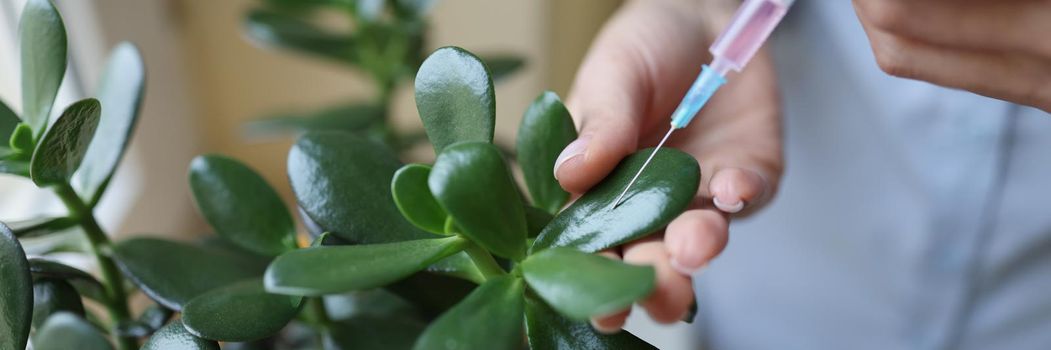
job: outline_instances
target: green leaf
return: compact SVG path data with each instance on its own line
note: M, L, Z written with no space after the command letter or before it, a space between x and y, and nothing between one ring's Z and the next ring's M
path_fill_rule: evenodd
M495 99L492 80L486 67L478 57L458 47L443 47L432 53L419 68L415 81L415 96L417 108L428 136L436 152L440 154L445 147L457 142L472 141L492 142L495 124Z
M0 173L16 175L25 177L29 177L29 163L20 161L0 160Z
M520 349L522 336L523 298L524 283L520 279L509 276L502 276L489 280L477 288L462 301L437 319L426 329L414 346L417 350L436 349L454 350L459 349Z
M531 288L552 307L571 319L581 321L586 320L591 317L606 315L628 308L637 300L644 298L653 291L655 280L654 268L647 266L635 266L601 256L581 252L568 248L552 248L531 256L522 263L521 270L525 279Z
M553 218L553 215L541 209L530 206L525 206L526 221L528 234L526 235L530 238L534 238L550 223Z
M622 331L612 335L602 334L593 329L591 325L586 322L575 322L561 316L542 301L528 293L525 298L526 332L530 349L571 350L581 349L602 350L611 350L656 349L656 348L626 331Z
M395 202L402 215L410 222L420 228L436 234L445 234L444 227L447 214L432 194L428 186L427 180L431 170L431 166L420 164L407 164L395 172L391 185L391 191Z
M368 128L383 117L382 110L373 104L354 103L332 107L315 112L303 114L289 113L274 115L250 122L247 126L248 132L253 135L263 135L292 130L303 132L313 130L333 130L358 131Z
M553 169L560 152L570 143L578 137L569 112L555 93L550 91L546 91L535 99L523 116L518 132L516 148L518 155L517 159L521 167L526 184L534 204L552 214L556 214L569 199L569 193L563 190L554 176Z
M42 217L38 218L11 222L8 223L15 236L21 238L26 238L37 237L64 231L76 225L78 220L67 217Z
M446 275L424 272L419 272L399 281L386 286L385 289L412 303L425 319L434 319L458 303L477 287L479 283L456 278Z
M638 151L624 160L600 183L556 216L538 237L531 248L531 252L535 253L547 248L560 246L569 247L589 253L620 245L648 234L666 225L686 209L696 194L700 178L700 171L696 160L690 155L678 150L667 148L661 149L624 198L621 204L614 209L610 206L639 169L651 152L652 148Z
M406 277L445 257L462 250L467 242L458 236L446 238L418 240L383 244L344 246L326 246L297 250L280 256L272 262L265 275L266 289L271 292L294 295L313 296L374 288L386 285Z
M435 165L428 178L430 191L467 237L495 254L518 261L524 258L527 227L523 205L514 181L500 153L493 144L477 142L455 144L447 148L438 156Z
M38 328L33 338L34 350L67 350L71 349L84 350L112 350L113 347L102 333L87 321L80 317L68 312L59 312L48 318L42 326Z
M28 160L28 158L21 155L31 155L35 147L33 131L29 125L24 123L18 123L8 139L11 152L12 151L20 155L15 159L22 160Z
M193 335L185 328L181 320L175 320L159 330L143 345L142 350L220 350L219 344L214 341L206 340Z
M289 178L299 205L307 216L324 230L352 243L361 244L385 243L434 237L417 228L403 218L395 204L390 191L393 174L401 165L394 153L384 146L360 136L343 132L309 132L300 138L290 152L288 163Z
M401 317L382 317L370 315L363 315L332 323L329 327L324 338L324 349L329 350L392 350L411 349L418 336L422 333L425 325L417 320Z
M67 60L67 42L64 24L60 15L50 0L28 0L22 13L19 30L21 49L23 111L23 120L35 130L37 135L42 134L45 128L59 88L66 70Z
M35 280L33 286L34 297L33 298L33 326L39 329L48 317L58 312L70 312L83 317L85 311L81 298L74 287L65 281L58 279L43 278Z
M198 156L191 162L189 179L191 188L199 210L219 235L239 246L254 253L266 256L275 256L296 249L294 222L282 200L275 190L258 174L246 165L234 159L217 155Z
M0 291L0 349L25 349L28 338L32 319L33 289L29 265L24 252L19 242L11 231L4 225L0 223L0 280L2 284Z
M180 310L193 298L206 292L235 282L261 276L266 267L254 264L253 260L225 251L176 242L150 238L135 238L115 244L114 254L119 266L125 274L151 298L162 305L174 310Z
M132 43L122 42L113 49L102 77L102 81L98 91L100 103L105 107L101 114L96 134L105 136L94 138L87 150L81 167L74 176L73 185L80 197L93 207L99 201L124 154L140 114L145 85L145 66L139 51Z
M525 65L525 61L521 57L506 55L495 55L493 56L486 56L482 57L492 75L492 79L494 82L498 82L506 78L516 72Z
M397 0L395 3L397 7L412 16L417 17L422 17L428 14L432 9L437 1L435 0Z
M68 107L59 118L45 133L34 152L30 164L30 172L32 180L39 186L44 186L65 184L79 167L98 126L101 108L98 100L89 98L75 103Z
M407 318L416 318L419 313L411 303L403 298L384 289L374 289L340 294L323 296L324 302L329 318L333 320L344 320L359 316L368 316L382 318L392 317Z
M6 140L10 140L13 133L21 121L16 113L9 108L1 99L0 102L0 141Z
M81 270L58 262L40 258L33 258L28 260L30 270L34 279L59 279L67 282L75 288L77 293L94 300L101 302L106 302L106 293L102 284L91 275Z
M295 17L279 12L258 9L250 12L245 21L246 32L249 37L263 45L296 50L345 63L356 63L358 59L355 53L355 41L349 34L335 33L331 32Z
M183 309L182 321L189 332L201 338L223 341L247 341L260 339L278 333L298 312L302 298L266 293L261 279L252 279L207 292L191 300Z

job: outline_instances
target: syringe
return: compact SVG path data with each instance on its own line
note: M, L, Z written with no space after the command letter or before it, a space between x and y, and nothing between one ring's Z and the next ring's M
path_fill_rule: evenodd
M686 127L717 90L726 83L726 75L732 70L739 73L767 39L772 31L785 15L788 7L795 0L745 0L741 5L727 27L709 48L714 60L708 65L704 65L700 74L687 92L677 109L672 113L671 128L658 144L626 187L613 203L611 208L615 208L621 201L651 161L657 152L668 139L674 130Z

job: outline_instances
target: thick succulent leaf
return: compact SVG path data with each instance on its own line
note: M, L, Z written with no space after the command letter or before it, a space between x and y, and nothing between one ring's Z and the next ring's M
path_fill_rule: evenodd
M385 243L434 237L417 228L403 218L390 194L390 185L394 173L401 165L394 153L384 146L360 136L343 132L309 132L300 138L290 152L288 163L289 178L300 208L310 219L324 230L352 243L361 244Z
M265 282L267 290L272 292L292 295L313 296L376 288L392 283L423 269L441 259L462 250L467 242L459 237L449 237L380 244L344 246L326 246L297 250L280 256L272 262L265 275Z
M22 73L23 120L27 123L40 135L48 124L48 119L67 66L67 41L64 23L60 15L50 0L28 0L22 13L19 30Z
M461 301L481 283L473 282L445 275L425 272L419 272L383 288L410 302L422 315L424 319L434 319Z
M234 159L217 155L198 156L191 162L189 178L190 185L199 210L219 235L239 246L254 253L266 256L276 256L297 248L295 240L295 227L291 215L278 194L262 177L246 165Z
M221 341L248 341L260 339L277 333L298 313L302 298L266 293L261 279L251 279L207 292L191 300L183 309L182 320L187 330L198 337Z
M98 100L90 98L75 103L68 107L59 118L46 132L34 151L30 165L30 175L35 184L39 186L57 185L67 183L81 163L94 135L99 122L101 107Z
M250 12L245 21L247 35L252 39L264 45L296 50L345 63L355 63L357 59L355 52L355 44L353 38L348 34L330 32L315 25L285 13L258 9Z
M525 65L525 61L521 57L506 55L494 55L492 56L486 56L482 57L492 75L492 79L494 82L498 82L506 78L519 70Z
M98 202L124 154L136 124L141 108L145 85L145 66L139 51L132 43L122 42L112 50L98 91L100 103L105 107L102 112L96 133L105 137L93 138L84 157L84 162L74 176L73 185L80 197L92 206Z
M521 270L525 279L534 292L562 314L573 320L582 321L595 316L608 315L631 306L637 300L644 298L653 291L655 280L654 268L647 266L635 266L601 256L581 252L568 248L552 248L531 256L522 263Z
M502 276L489 280L477 288L461 302L434 321L423 333L413 348L418 350L437 349L455 350L460 349L519 349L521 345L522 331L524 282L520 279L510 276Z
M664 148L659 151L617 208L610 206L643 164L653 149L641 150L625 159L600 183L556 216L538 237L531 248L532 254L551 247L564 246L587 252L595 252L634 240L663 227L687 208L697 191L700 178L700 171L696 160L688 154L671 148Z
M105 290L101 283L88 273L78 269L55 261L39 258L29 259L30 270L34 279L58 279L63 280L71 284L76 290L80 294L91 299L101 302L105 302L106 295Z
M395 202L399 210L406 219L418 227L433 233L444 234L444 225L448 215L431 193L427 181L432 167L421 164L407 164L395 172L391 185L391 191Z
M463 279L477 283L481 283L485 278L466 252L459 252L443 259L433 264L426 269L430 272L439 273Z
M0 223L0 280L2 284L0 291L0 349L25 349L29 334L32 316L33 294L32 280L27 259L19 242L10 230Z
M9 108L1 99L0 102L0 145L1 145L11 139L11 136L15 130L15 129L21 121L16 113Z
M448 147L439 155L428 179L430 191L455 222L465 236L495 254L518 261L523 258L526 250L525 241L527 228L523 204L511 174L499 151L492 144L479 142L466 142Z
M428 136L436 152L440 154L445 147L457 142L471 141L492 142L495 124L495 99L492 80L486 67L478 57L458 47L444 47L437 50L426 59L418 70L415 81L415 96L417 108Z
M382 317L370 315L361 315L333 323L328 326L328 331L324 333L324 350L404 350L411 349L418 336L423 330L425 326L421 321L403 317Z
M25 177L29 177L29 163L27 162L6 160L0 160L0 173L16 175Z
M35 280L33 286L33 326L39 328L43 325L44 321L53 314L60 312L69 312L81 316L85 313L84 306L79 295L74 287L64 280L47 278Z
M9 148L6 156L11 160L28 161L35 149L36 144L35 142L33 129L27 123L19 123L12 131L9 139L7 139Z
M555 93L550 91L544 91L530 106L525 113L520 125L516 142L517 158L534 205L555 215L569 199L569 193L562 189L553 172L555 162L563 149L578 136L569 112Z
M78 220L68 217L41 217L39 218L29 219L20 221L8 222L9 226L15 235L20 238L26 238L37 237L64 231L76 225Z
M143 345L142 350L221 350L217 342L200 338L190 333L184 326L181 320L175 320L159 330L151 336L147 342Z
M656 348L626 331L622 331L611 335L600 334L588 322L576 322L563 317L553 310L541 300L527 293L525 300L526 330L530 349L571 350L585 349L594 350L611 350L656 349Z
M206 292L238 281L261 276L266 267L257 264L251 259L225 251L176 242L150 238L135 238L115 244L114 252L118 265L131 280L155 301L173 310L180 310L193 298Z
M34 350L67 350L71 349L86 350L110 350L114 349L104 335L90 323L77 315L66 312L59 312L48 318L41 327L37 329L33 339Z
M298 114L288 113L270 116L248 123L248 132L253 135L264 135L279 132L286 132L290 130L300 131L321 130L333 130L360 131L372 125L383 116L381 109L374 105L370 104L355 103L336 106L315 112Z
M525 206L525 210L527 227L527 236L530 238L535 238L547 225L553 219L553 215L541 209L530 206Z
M391 317L416 318L420 312L407 300L385 289L368 290L327 296L323 297L324 302L329 318L333 320L344 320L359 316L369 316L381 318Z

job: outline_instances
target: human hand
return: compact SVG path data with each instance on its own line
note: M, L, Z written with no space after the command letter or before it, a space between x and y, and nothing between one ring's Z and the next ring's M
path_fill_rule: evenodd
M564 189L577 194L584 192L604 178L625 156L644 146L654 146L668 130L671 114L699 72L702 64L711 60L707 48L733 13L734 1L704 2L715 7L702 8L697 2L669 0L641 0L627 3L606 26L590 50L578 73L567 103L581 136L563 151L555 165L555 175ZM775 75L769 55L760 50L745 71L731 78L689 127L675 132L667 144L694 155L700 163L702 180L692 207L672 222L663 233L602 254L632 263L652 265L657 269L656 291L640 303L657 322L668 323L682 319L694 298L690 275L704 266L726 246L730 216L754 211L773 196L782 170L780 108ZM628 315L628 309L618 313L591 320L597 330L609 332L619 330Z
M1036 107L1051 113L1051 41L1047 38L1051 30L1051 1L1034 0L928 0L924 1L904 0L853 0L854 7L868 36L879 66L891 75L927 81L939 85L967 90L980 94Z

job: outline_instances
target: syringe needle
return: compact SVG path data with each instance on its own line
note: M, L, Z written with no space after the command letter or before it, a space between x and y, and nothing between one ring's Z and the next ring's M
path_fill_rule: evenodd
M654 149L646 160L619 196L615 200L611 206L610 210L614 209L620 204L622 199L627 193L640 176L659 150L668 139L672 133L676 128L673 126Z

